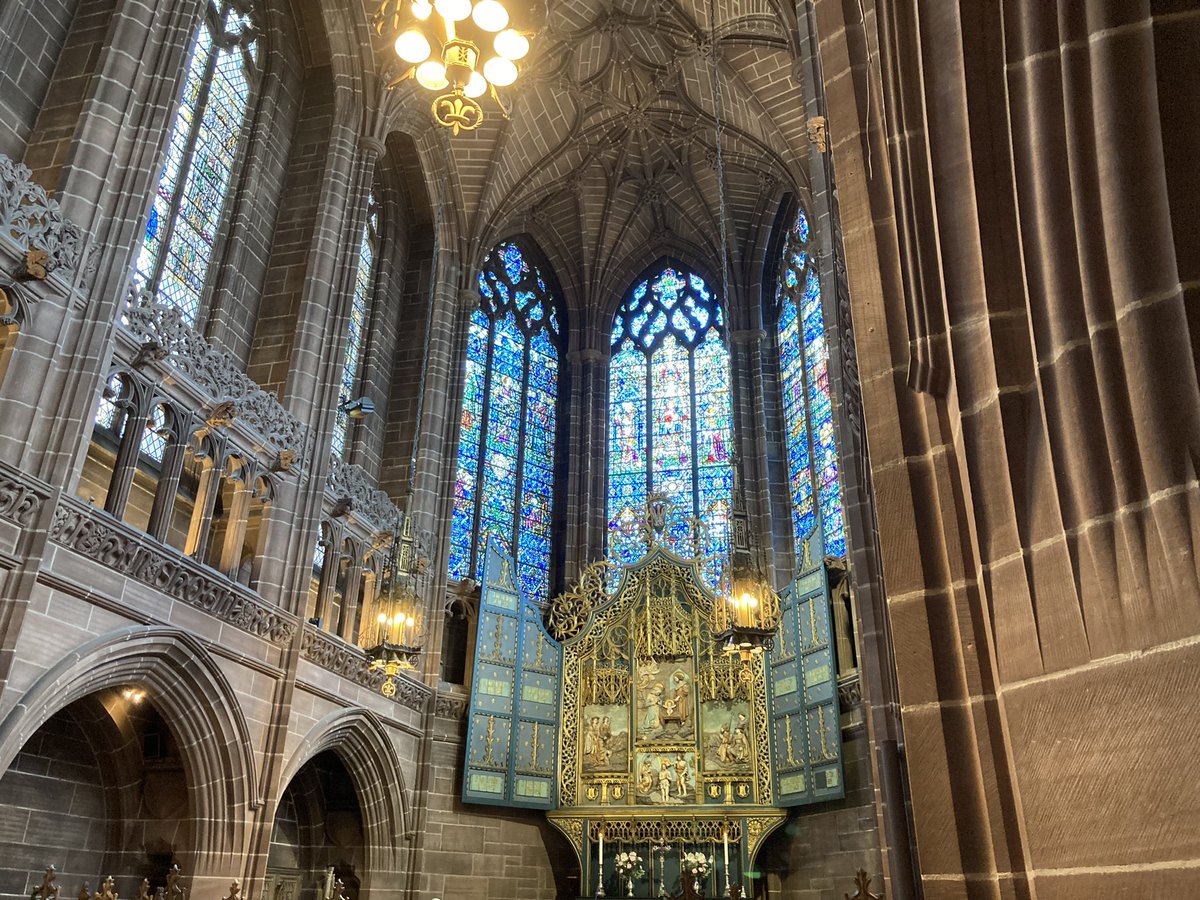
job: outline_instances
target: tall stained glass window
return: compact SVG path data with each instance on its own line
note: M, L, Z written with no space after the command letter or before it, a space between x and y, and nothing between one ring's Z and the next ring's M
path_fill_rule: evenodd
M803 559L803 543L820 523L825 555L844 556L846 552L845 528L828 370L828 357L819 282L808 245L809 227L801 211L785 240L776 295L777 328L783 412L786 430L786 443L797 557Z
M356 270L339 393L339 406L336 416L331 451L334 456L340 459L344 457L351 419L343 406L354 398L361 369L373 282L378 242L379 212L375 197L372 193L368 199L368 217L360 237Z
M554 461L556 447L560 333L555 301L541 274L516 242L503 242L487 255L478 281L482 304L470 319L448 571L452 577L480 579L488 538L495 534L515 556L520 584L526 596L545 597L549 586Z
M176 306L192 325L197 319L214 247L232 178L232 172L244 124L257 51L256 35L249 12L249 0L209 0L191 48L181 96L169 137L166 154L136 266L137 279L157 292L160 301Z
M703 549L713 557L705 576L716 586L729 550L733 483L732 428L729 362L720 303L699 275L669 264L635 286L614 317L609 382L609 431L608 518L613 526L624 516L641 510L650 492L664 493L690 515L698 516L707 525L709 546ZM636 553L632 547L620 552Z

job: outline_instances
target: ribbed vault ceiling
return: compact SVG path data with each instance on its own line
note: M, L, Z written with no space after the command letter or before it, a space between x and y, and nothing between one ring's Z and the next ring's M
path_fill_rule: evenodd
M468 252L479 256L493 240L517 232L531 233L549 257L567 293L595 309L595 299L621 293L629 279L659 255L674 254L718 266L718 205L715 155L711 17L715 13L723 114L727 220L735 281L743 281L782 191L803 185L807 145L802 88L796 76L795 13L769 0L632 0L550 0L529 60L511 96L513 116L506 121L487 100L485 124L476 132L449 140ZM411 103L425 99L414 90Z

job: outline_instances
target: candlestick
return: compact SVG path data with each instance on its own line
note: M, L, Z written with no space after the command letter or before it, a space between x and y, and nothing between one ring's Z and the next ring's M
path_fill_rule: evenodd
M596 897L604 897L603 873L604 855L604 833L602 828L599 832L599 853L598 880Z
M726 887L725 890L725 897L731 897L731 889L729 863L729 839L728 828L723 831L723 841L724 863Z

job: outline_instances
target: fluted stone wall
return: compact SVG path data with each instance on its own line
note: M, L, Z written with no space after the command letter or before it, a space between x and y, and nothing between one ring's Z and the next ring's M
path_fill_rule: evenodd
M857 6L821 0L815 4L844 234L916 838L924 896L1073 898L1188 895L1200 892L1200 834L1194 827L1200 793L1181 745L1194 739L1200 693L1200 612L1196 557L1200 402L1196 373L1199 245L1193 211L1198 187L1193 114L1200 86L1187 49L1200 39L1200 16L1190 3L1010 2L914 4L867 0Z

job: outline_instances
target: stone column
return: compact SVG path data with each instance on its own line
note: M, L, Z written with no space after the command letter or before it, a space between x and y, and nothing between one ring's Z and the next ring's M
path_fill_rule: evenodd
M171 523L183 470L188 451L189 439L186 429L181 429L177 422L172 430L170 438L164 451L159 481L156 490L148 522L147 531L150 536L161 542L165 543Z
M417 439L416 465L413 474L413 515L415 526L432 535L431 585L426 607L427 625L423 665L426 682L436 685L440 672L440 658L445 615L445 598L448 578L446 568L457 454L458 432L464 387L462 374L466 348L466 332L471 313L479 307L480 295L472 288L455 288L445 282L447 275L458 271L458 261L447 251L441 251L431 313L430 337Z
M140 455L141 445L150 416L148 387L131 379L131 392L129 397L116 402L125 407L123 416L122 433L111 479L104 506L105 510L118 518L123 517L128 501Z
M571 394L565 405L570 413L566 459L567 473L566 488L557 499L564 504L564 539L566 546L564 584L571 584L584 566L602 557L606 549L607 523L607 491L606 482L608 445L607 422L607 354L600 349L584 348L569 352L567 359L572 371Z
M218 567L227 577L236 578L241 562L241 554L248 522L248 517L253 494L252 485L246 482L247 474L243 471L231 477L233 488L233 499L226 513L228 521L223 538Z
M749 328L730 332L731 398L734 429L734 445L737 449L738 467L737 477L743 490L751 544L758 547L758 563L767 569L766 574L770 575L772 546L769 494L770 488L766 462L765 431L761 426L766 420L764 386L762 374L763 361L762 344L767 334L761 329Z

